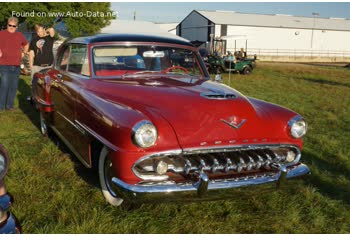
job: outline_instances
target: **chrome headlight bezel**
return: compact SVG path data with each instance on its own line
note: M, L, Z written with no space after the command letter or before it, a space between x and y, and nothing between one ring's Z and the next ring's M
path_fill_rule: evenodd
M302 138L307 132L307 124L305 120L300 116L298 115L289 120L288 125L288 131L290 136L297 139L300 138Z
M10 160L8 155L7 152L3 146L3 145L0 144L0 180L1 180L6 176L9 166Z
M158 135L157 130L153 123L147 120L143 120L134 125L132 129L132 135L131 133L132 142L137 146L143 148L147 148L153 146L156 142ZM148 137L150 138L146 142L144 134L149 134Z

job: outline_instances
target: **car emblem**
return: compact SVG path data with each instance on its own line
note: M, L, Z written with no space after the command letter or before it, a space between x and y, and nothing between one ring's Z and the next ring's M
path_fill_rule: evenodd
M221 119L221 121L230 126L236 129L239 129L246 121L246 119L242 119L239 123L239 119L235 116L231 116L227 122L227 120Z

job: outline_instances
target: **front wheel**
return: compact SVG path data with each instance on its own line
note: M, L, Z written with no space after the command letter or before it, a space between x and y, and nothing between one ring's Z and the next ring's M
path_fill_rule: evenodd
M102 192L107 202L114 206L119 206L122 204L123 200L122 198L119 198L115 192L112 187L113 186L112 179L114 177L113 170L113 163L110 158L108 152L109 154L108 148L104 146L100 152L98 168L99 178Z
M45 118L43 113L42 112L41 110L40 113L40 130L42 135L46 137L48 136L48 129L47 120Z

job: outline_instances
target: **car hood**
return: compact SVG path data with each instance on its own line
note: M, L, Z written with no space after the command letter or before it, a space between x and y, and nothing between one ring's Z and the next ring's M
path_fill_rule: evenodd
M224 85L210 81L205 81L198 84L190 84L177 81L165 80L161 78L157 79L153 79L145 81L104 81L98 91L102 96L106 100L124 104L136 110L143 112L157 126L156 120L151 117L155 114L162 116L172 127L176 134L179 143L182 148L193 148L211 146L220 146L234 144L256 144L270 142L278 142L287 137L286 130L288 119L292 117L295 113L274 105L256 100L247 98L237 91Z

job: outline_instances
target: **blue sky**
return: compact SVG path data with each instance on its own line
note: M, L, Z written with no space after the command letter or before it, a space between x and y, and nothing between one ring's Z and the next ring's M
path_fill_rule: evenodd
M301 16L312 17L313 12L319 13L319 17L324 18L334 17L350 19L350 2L341 2L337 3L329 2L243 2L164 2L112 2L112 9L119 12L119 19L128 20L133 20L134 11L136 11L136 20L158 22L179 22L185 18L192 10L225 10L246 13L271 14L288 14L296 16Z

